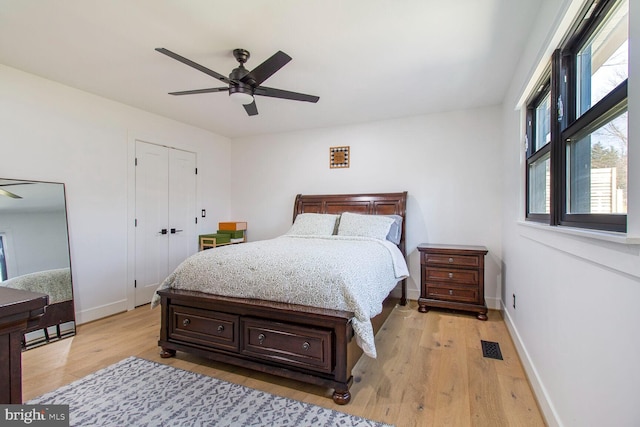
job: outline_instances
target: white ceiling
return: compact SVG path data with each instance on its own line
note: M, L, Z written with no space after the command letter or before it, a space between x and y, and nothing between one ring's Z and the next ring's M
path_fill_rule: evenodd
M20 198L10 197L0 192L0 219L4 213L24 213L28 212L65 210L65 200L64 185L60 183L41 182L33 181L20 181L16 180L0 179L0 190L4 190Z
M231 137L342 125L497 104L502 101L542 0L247 0L243 1L189 0L0 0L0 63L110 99ZM318 104L261 97L255 97L260 115L249 117L241 106L234 104L225 92L174 97L166 92L224 86L221 82L153 50L161 46L226 76L238 65L231 52L235 48L245 48L252 54L246 66L251 70L280 49L294 59L263 83L266 86L320 96Z

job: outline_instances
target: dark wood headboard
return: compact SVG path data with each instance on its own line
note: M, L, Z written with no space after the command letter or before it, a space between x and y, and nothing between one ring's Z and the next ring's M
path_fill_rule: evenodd
M407 191L398 193L381 193L359 194L329 195L306 195L298 194L295 200L294 207L293 220L295 221L296 216L301 213L309 213L340 214L344 212L379 215L399 215L403 217L401 242L397 245L406 258L405 237L406 209ZM402 300L406 303L406 280L403 280L403 295Z

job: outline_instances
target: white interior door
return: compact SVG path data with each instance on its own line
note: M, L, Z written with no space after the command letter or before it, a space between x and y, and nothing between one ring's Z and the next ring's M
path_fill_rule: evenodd
M155 290L177 265L197 250L196 227L196 200L195 153L186 152L140 141L136 141L135 228L135 306L149 303Z
M168 265L169 272L173 271L180 263L197 250L196 227L196 177L195 173L196 165L195 153L172 149L169 153L169 212L168 216L169 234L169 242Z

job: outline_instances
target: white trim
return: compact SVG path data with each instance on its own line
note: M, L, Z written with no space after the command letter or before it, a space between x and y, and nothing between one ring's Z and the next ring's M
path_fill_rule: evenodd
M611 240L613 236L607 239L602 236L598 238L594 237L593 233L585 233L578 230L571 232L567 230L556 230L561 227L553 227L540 224L535 225L528 222L518 221L520 235L525 238L539 243L555 250L561 251L607 269L627 276L637 281L640 276L640 265L637 261L640 254L640 246L636 239L626 238L622 241ZM634 242L629 244L628 240Z
M86 310L82 311L76 311L75 316L77 325L97 320L122 312L127 311L127 299L118 301Z
M515 346L517 352L535 396L539 407L546 422L549 427L559 426L560 427L563 425L546 389L543 384L535 367L517 330L502 300L502 311L504 322Z
M487 306L488 309L497 310L501 310L502 308L502 302L500 298L495 297L487 298L485 296L485 302Z
M551 226L547 224L531 221L526 221L517 221L518 225L551 232L569 235L582 237L590 239L615 243L623 245L640 245L640 237L630 236L624 233L612 232L560 226Z
M523 108L528 97L532 94L537 83L550 63L552 53L561 43L577 18L578 14L588 0L565 0L560 7L555 20L548 34L550 35L543 42L537 56L537 63L531 68L529 77L521 91L521 95L515 106L516 110Z
M135 278L135 228L134 224L135 218L135 146L136 138L129 133L127 144L127 236L127 250L126 254L127 264L126 299L126 310L133 310L135 307L135 287L133 286Z
M12 230L8 228L0 229L0 234L4 235L4 243L5 261L7 272L7 277L10 278L18 276L17 265L15 258L12 253L13 249L13 241ZM6 257L8 253L10 256Z

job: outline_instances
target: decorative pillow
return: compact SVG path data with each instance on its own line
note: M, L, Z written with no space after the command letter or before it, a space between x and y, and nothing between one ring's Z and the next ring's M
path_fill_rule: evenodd
M391 217L379 215L369 215L355 214L346 212L341 215L338 230L338 235L343 236L353 236L368 237L385 240L389 232L391 225L395 221Z
M386 237L386 239L397 245L399 244L402 236L402 225L403 217L399 215L387 215L394 220L390 227L389 232Z
M337 220L340 215L328 214L302 213L297 215L293 225L286 234L289 235L306 235L329 236L334 235Z

